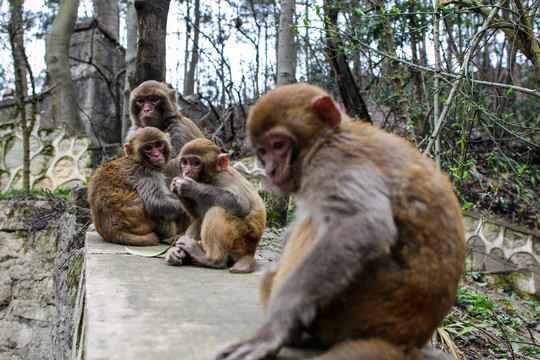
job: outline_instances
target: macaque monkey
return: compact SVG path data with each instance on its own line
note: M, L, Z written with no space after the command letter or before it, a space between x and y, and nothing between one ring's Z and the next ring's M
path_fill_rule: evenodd
M197 265L213 268L224 268L229 265L235 264L228 270L233 273L247 273L253 271L255 264L254 255L263 233L266 220L266 210L262 201L252 184L235 169L228 166L229 154L220 154L220 149L211 141L203 138L193 140L184 146L179 157L183 176L174 178L170 188L178 196L187 213L192 217L193 221L187 231L167 253L166 260L170 265L179 265L191 262Z
M196 138L200 138L204 137L203 133L192 121L181 114L177 101L177 92L165 83L149 80L142 83L130 93L130 104L131 126L128 132L127 137L139 128L150 126L155 127L170 135L172 148L171 153L171 159L176 158L184 144Z
M97 232L108 242L119 244L137 246L154 245L160 242L171 243L174 236L184 231L189 224L179 200L169 189L169 185L164 174L164 170L170 158L171 148L169 136L156 128L146 127L133 132L125 145L126 156L101 165L94 173L90 179L88 187L88 201L90 205L91 215Z
M353 122L323 89L310 85L294 84L280 87L268 93L253 108L247 122L248 136L271 181L284 191L294 193L297 207L296 219L287 232L280 267L266 271L262 283L262 299L266 314L260 328L251 338L226 345L218 353L215 359L264 359L275 356L283 345L294 343L303 330L312 334L330 349L318 359L367 359L371 360L398 359L447 358L448 354L432 349L422 349L453 304L464 263L466 246L460 210L450 182L446 176L436 169L434 163L406 141L364 122Z

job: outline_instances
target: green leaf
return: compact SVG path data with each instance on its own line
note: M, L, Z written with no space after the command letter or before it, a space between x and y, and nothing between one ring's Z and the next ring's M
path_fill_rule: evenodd
M126 246L125 247L125 251L129 253L130 254L143 257L156 257L165 254L170 248L174 246L176 242L179 237L179 235L177 235L174 240L172 244L171 244L166 248L157 252L138 251L136 250L131 249Z
M506 99L513 90L512 88L509 88L506 94L505 93L505 97Z

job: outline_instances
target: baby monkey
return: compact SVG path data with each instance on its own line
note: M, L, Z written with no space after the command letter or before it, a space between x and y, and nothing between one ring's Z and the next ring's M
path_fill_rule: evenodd
M228 166L229 155L221 153L219 148L208 139L199 138L189 142L183 147L179 156L182 176L173 179L171 189L179 198L186 212L191 216L193 221L187 231L167 253L166 260L170 265L180 265L191 262L197 265L213 268L223 268L232 265L229 271L233 273L247 273L253 271L255 264L254 255L263 233L266 220L266 211L262 200L251 183L235 169Z
M170 243L175 235L182 232L189 225L179 200L170 191L164 172L165 167L169 161L171 147L169 136L153 126L139 129L132 134L125 145L125 156L102 165L93 173L88 186L88 201L90 205L91 215L97 232L108 242L132 246L155 245L161 241Z

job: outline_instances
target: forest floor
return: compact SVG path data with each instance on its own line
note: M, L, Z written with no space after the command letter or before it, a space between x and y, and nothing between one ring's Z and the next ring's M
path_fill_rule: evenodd
M432 345L456 356L461 359L471 360L476 359L540 359L540 306L538 300L497 289L482 281L480 274L468 272L463 275L456 301L452 309L434 335L432 341ZM260 243L256 256L258 261L273 262L278 262L281 254L281 229L267 228Z

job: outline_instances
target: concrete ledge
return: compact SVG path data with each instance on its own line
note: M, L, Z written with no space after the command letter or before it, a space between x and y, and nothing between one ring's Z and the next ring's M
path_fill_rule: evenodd
M95 232L88 232L86 238L86 289L84 347L85 359L186 359L191 360L212 359L218 348L235 339L248 337L259 327L263 314L259 299L259 285L264 264L259 263L253 274L231 274L226 270L218 270L187 266L175 267L167 265L163 258L145 258L127 254L122 246L107 243ZM315 348L285 348L280 353L279 359L308 359L320 354L320 350ZM146 252L162 250L164 246L140 248Z

